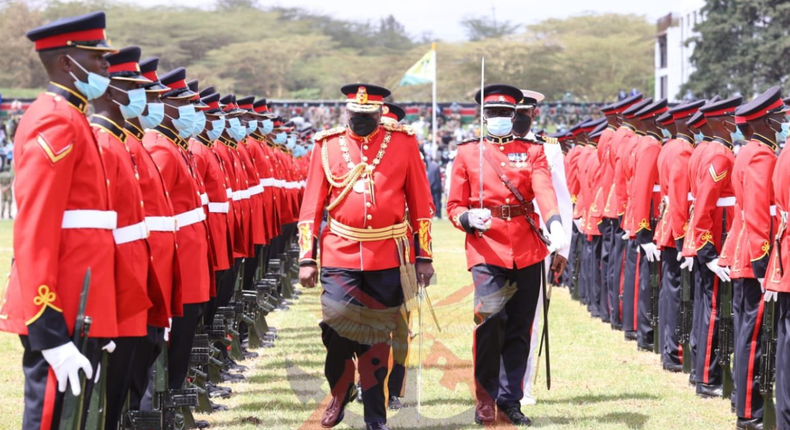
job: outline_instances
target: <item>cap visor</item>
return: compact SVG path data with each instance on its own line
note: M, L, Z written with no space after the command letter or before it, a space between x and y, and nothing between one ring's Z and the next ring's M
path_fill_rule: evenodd
M352 112L361 113L372 113L376 112L380 110L381 106L380 104L366 104L364 105L351 102L346 104L346 109Z
M72 42L71 48L72 47L80 49L99 51L114 52L118 52L118 49L109 45L105 40L95 45L80 44L79 42Z
M515 109L516 106L512 104L506 103L490 102L492 103L487 103L484 105L484 109L486 108L490 108L499 107L506 108Z
M189 99L193 98L198 95L198 94L192 91L187 89L187 90L181 92L175 95L163 96L163 98L170 99L180 100L185 99Z
M166 92L171 90L170 88L163 85L160 82L156 82L152 84L144 87L146 91L146 92L159 93Z
M150 84L153 82L141 75L137 75L139 76L110 76L111 79L124 81L135 82L143 84Z

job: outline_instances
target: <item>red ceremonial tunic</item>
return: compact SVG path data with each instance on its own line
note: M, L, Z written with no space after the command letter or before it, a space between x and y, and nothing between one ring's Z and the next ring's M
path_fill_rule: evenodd
M616 178L617 189L618 214L623 215L622 229L629 232L632 239L635 233L635 226L632 214L633 209L632 192L634 174L635 170L636 155L635 151L644 134L640 132L634 132L630 139L623 145L621 156L622 167L619 182Z
M790 150L783 149L777 161L773 175L773 185L774 195L777 207L777 212L780 222L767 271L765 286L768 290L786 293L790 292L790 277L785 274L790 271L790 236L786 232L788 212L790 212L790 175ZM785 148L789 147L786 142Z
M200 134L196 139L191 140L190 149L194 156L197 176L201 178L204 185L208 203L204 206L208 219L208 224L214 252L213 271L225 270L230 268L230 258L228 228L228 214L230 207L227 197L226 186L228 179L223 169L219 159L213 147L214 143Z
M265 221L263 211L263 187L260 183L258 170L250 154L249 145L256 144L253 137L248 137L239 143L238 150L245 171L247 175L248 187L250 198L251 233L254 245L263 245L267 243Z
M633 130L625 125L621 125L615 132L610 145L609 156L603 159L609 163L608 174L612 176L605 178L603 191L605 195L605 199L603 218L616 218L621 214L618 212L617 197L617 193L618 187L625 187L625 185L618 184L618 179L622 181L622 164L621 162L622 148L625 144L634 134Z
M669 183L668 206L667 212L670 219L669 223L671 228L671 238L678 252L682 252L684 239L687 233L689 225L689 211L691 203L691 184L688 172L690 160L694 150L693 137L680 134L676 137L677 147L674 151L674 159L668 158L669 167L668 178ZM663 173L659 173L662 179Z
M634 234L638 244L645 244L653 241L654 229L651 219L657 218L660 200L658 166L658 157L661 150L661 139L658 135L648 132L646 136L642 137L635 149L636 154L634 167L631 200Z
M611 156L616 129L613 125L609 125L601 134L597 147L598 163L598 167L595 178L595 184L593 192L594 197L594 201L591 207L591 216L599 221L603 218L607 199L607 195L613 181L614 175L614 167L611 161Z
M264 148L266 138L254 132L251 138L248 148L249 152L257 171L262 191L260 194L262 207L261 209L264 220L265 234L265 239L267 243L279 234L275 225L277 221L275 213L275 206L272 170L269 158Z

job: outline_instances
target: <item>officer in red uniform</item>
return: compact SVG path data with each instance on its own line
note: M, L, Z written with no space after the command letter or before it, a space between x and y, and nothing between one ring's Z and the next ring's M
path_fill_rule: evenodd
M767 307L776 301L777 327L776 331L777 335L775 369L775 383L777 428L781 430L790 429L790 355L790 298L790 278L785 274L786 268L790 268L790 244L786 230L790 205L790 150L783 149L778 159L773 175L773 188L777 210L777 215L780 220L774 242L765 282L766 291L764 297ZM786 104L790 101L785 99Z
M189 101L196 95L187 86L185 79L186 71L182 68L177 68L161 77L161 83L171 89L161 95L165 106L165 116L160 124L146 132L143 143L159 169L173 206L177 228L177 257L180 262L180 278L184 287L182 291L183 316L173 318L168 355L169 385L171 389L181 388L186 376L195 330L204 310L204 305L209 299L211 285L207 228L204 221L206 217L203 209L198 186L193 176L193 170L189 158L187 138L191 136L195 121L195 108Z
M19 213L14 224L14 260L8 285L0 303L0 330L19 334L24 349L25 401L23 429L57 428L63 394L69 384L74 395L81 392L78 376L80 369L86 373L90 382L101 346L117 335L118 323L140 311L139 306L127 313L117 300L126 293L123 286L116 288L113 258L115 250L113 237L117 216L113 209L101 152L85 115L90 101L103 95L107 87L108 65L102 54L115 50L108 46L105 33L105 16L103 12L62 19L29 31L26 36L33 42L50 80L47 90L34 101L21 119L15 135L15 196ZM91 349L96 355L83 356L70 338L76 321L83 279L89 267L93 275L85 313L94 320L90 329Z
M156 309L143 310L119 325L115 351L109 356L107 370L107 388L105 426L108 430L117 428L129 388L132 377L147 379L146 373L131 374L136 359L149 360L147 356L136 356L137 346L143 342L148 332L148 325L164 328L169 326L168 314L152 263L145 220L144 201L140 184L140 176L127 143L128 136L123 127L125 119L137 118L145 110L147 103L146 90L140 85L153 84L150 80L142 76L139 70L140 48L133 46L105 56L110 65L109 69L111 83L106 94L94 101L95 113L91 120L93 131L100 146L111 185L110 192L113 206L118 215L117 229L113 232L116 244L116 283L137 289L140 296L147 296L146 302L154 304Z
M615 173L616 191L618 214L622 219L623 239L628 241L625 251L625 263L622 275L621 296L622 308L621 313L623 324L624 336L625 340L637 340L637 325L638 280L643 258L633 234L634 226L632 214L633 208L633 196L632 189L635 173L636 148L645 134L645 128L636 114L644 108L653 103L653 98L647 98L635 104L623 111L623 123L634 129L634 134L622 144L619 155L621 166Z
M542 145L513 138L512 131L516 105L524 96L519 89L506 84L487 85L475 98L482 107L487 133L483 142L461 144L453 168L451 189L447 204L448 215L454 226L466 233L467 266L472 273L475 284L475 327L473 347L476 404L475 421L479 424L490 424L496 420L495 404L505 421L520 426L529 426L532 421L521 413L522 386L529 350L532 320L535 312L542 275L542 264L549 252L538 229L539 218L530 202L536 198L550 232L551 244L559 249L568 242L560 219L550 173ZM484 159L482 173L479 166L480 150Z
M734 283L734 300L739 302L735 316L735 370L737 428L762 428L763 402L756 376L761 357L762 319L764 309L763 292L768 261L777 226L774 203L773 188L767 179L773 175L778 146L777 137L782 136L787 108L781 99L779 87L773 87L750 102L738 108L735 115L744 117L754 132L751 140L740 150L732 171L732 182L736 200L736 219L727 238L726 251L735 250L730 258ZM731 241L736 241L734 246L729 245Z
M596 126L594 120L588 120L581 123L576 131L575 141L579 147L578 154L572 167L573 171L573 184L571 190L576 192L577 199L574 208L573 216L576 229L582 238L580 242L581 247L580 254L580 268L577 285L580 302L587 305L589 311L590 309L589 293L590 287L590 273L589 269L591 249L591 244L587 232L585 218L589 204L587 196L588 196L589 183L587 182L586 167L590 157L596 149L589 147L590 143L588 135Z
M622 320L620 312L620 297L621 273L624 263L624 252L626 243L622 238L623 233L617 213L615 184L620 148L628 138L633 135L633 130L624 124L621 115L623 111L642 99L642 94L637 94L609 106L603 110L609 127L612 131L611 137L607 142L602 135L599 151L601 155L601 191L596 197L596 206L602 210L602 218L599 228L602 234L602 250L601 254L602 274L602 292L608 295L603 311L607 312L612 328L622 330Z
M600 163L597 146L603 132L608 127L605 117L597 120L591 120L582 125L582 138L586 139L585 151L580 157L579 164L581 189L578 203L581 229L585 236L583 243L581 273L581 291L586 294L579 295L587 305L588 310L594 318L602 318L602 313L600 307L602 293L601 286L601 268L600 264L601 250L601 236L598 226L600 213L595 205L595 190L600 177L598 174ZM596 134L596 139L591 138L592 134Z
M576 139L581 132L580 130L582 121L570 128L567 133L567 142L574 145L566 154L565 161L566 180L571 197L571 201L574 206L573 218L576 219L578 197L580 190L580 184L578 176L578 162L584 142ZM572 223L572 232L570 253L566 268L567 285L575 292L575 296L578 296L578 279L575 283L573 280L577 256L577 247L581 246L579 239L580 232L576 222Z

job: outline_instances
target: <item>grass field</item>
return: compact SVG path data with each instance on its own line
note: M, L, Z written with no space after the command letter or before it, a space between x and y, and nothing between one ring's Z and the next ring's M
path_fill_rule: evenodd
M657 354L637 352L635 343L623 341L622 333L610 330L609 326L590 318L582 306L571 300L566 289L554 290L550 314L552 367L552 390L546 391L543 367L534 394L539 404L524 409L536 428L559 429L719 429L734 427L735 418L729 411L729 401L697 399L687 382L687 376L661 371ZM435 223L434 238L438 284L429 288L443 331L439 333L430 319L425 320L425 339L423 349L422 418L418 423L416 411L416 338L410 361L415 367L408 375L404 409L390 416L389 424L395 429L475 429L473 422L472 369L471 364L472 298L471 277L465 270L462 234L445 221ZM204 416L217 429L317 429L327 399L328 386L323 377L324 351L317 322L321 316L317 290L308 290L290 311L273 315L269 323L279 328L280 337L275 348L260 351L261 357L243 364L251 366L246 382L233 385L235 396L221 402L231 407L230 411ZM20 428L23 404L20 345L15 337L0 334L0 380L4 386L0 408L0 429ZM364 428L361 404L355 403L348 407L344 422L337 429ZM0 260L6 267L10 257L11 222L0 222Z

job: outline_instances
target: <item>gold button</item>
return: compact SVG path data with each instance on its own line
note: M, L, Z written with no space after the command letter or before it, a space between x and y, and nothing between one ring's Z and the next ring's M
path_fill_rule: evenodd
M371 220L372 219L372 215L370 214L369 214L366 216L367 220Z
M501 166L504 167L506 166L506 163L505 162L501 162Z
M139 202L141 203L141 208L144 208L144 201Z
M372 226L368 226L367 228L368 230L372 230Z
M108 179L107 178L106 183L107 187L110 187L110 180Z
M363 155L362 160L363 162L367 162L368 161L368 157L364 156Z
M140 179L139 173L136 172L135 175L136 180L139 181Z
M506 198L505 201L506 203L510 203L510 198Z
M504 149L504 146L500 146L499 149L502 151L504 151L505 147Z
M363 145L363 150L368 150L369 148L369 146L367 145Z
M370 208L372 205L372 203L370 202L366 202L366 207Z

